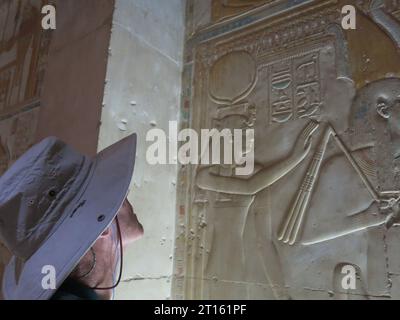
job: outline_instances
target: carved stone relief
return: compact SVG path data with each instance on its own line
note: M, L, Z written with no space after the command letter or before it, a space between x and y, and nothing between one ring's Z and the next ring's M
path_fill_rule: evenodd
M272 3L277 0L212 0L212 19L214 22L240 13L250 9L254 8L263 4L267 4Z
M365 39L357 39L340 28L340 7L338 1L322 1L285 13L278 22L272 19L194 45L193 68L190 96L192 127L197 130L204 128L254 128L256 170L250 177L235 176L231 167L222 166L185 168L184 183L189 184L181 212L187 216L182 231L186 237L184 242L177 241L184 265L182 283L175 288L177 297L222 299L237 298L266 298L287 299L291 298L372 299L400 298L391 285L399 256L390 251L399 232L400 210L399 160L400 148L399 113L396 108L400 106L400 70L397 37L400 27L395 15L400 9L400 1L385 1L358 2ZM356 289L344 289L339 285L343 265L353 265L357 273ZM386 45L378 49L370 44L379 36ZM389 63L385 62L386 54L396 57ZM365 60L353 62L358 53Z
M14 1L3 1L0 5L0 133L0 175L4 172L10 164L18 158L32 143L36 128L40 94L43 79L51 33L43 31L41 27L41 8L46 1L40 0L33 0L29 1L18 0Z
M40 9L45 1L39 0L31 1L18 0L14 1L3 1L0 5L0 115L6 114L20 110L27 102L37 100L39 96L44 72L48 46L50 39L50 33L42 31L41 24L41 14Z

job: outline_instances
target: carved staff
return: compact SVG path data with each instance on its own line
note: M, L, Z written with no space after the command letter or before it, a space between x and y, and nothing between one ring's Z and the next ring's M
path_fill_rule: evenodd
M321 165L324 154L331 135L333 135L335 141L343 152L359 176L374 200L380 202L379 196L368 179L364 174L351 154L340 139L335 131L330 124L328 124L322 140L307 171L307 173L304 179L295 201L291 209L288 217L278 237L279 240L292 245L296 242L298 235L304 219L304 215L309 203L310 199Z
M299 191L288 216L278 236L279 240L292 245L295 243L301 226L304 219L304 215L309 203L310 198L313 191L317 176L318 176L323 157L325 153L330 136L335 132L329 124L325 130L323 137L316 152L315 152L311 163L308 169Z
M354 158L345 146L338 136L336 132L332 129L333 134L335 141L343 152L353 167L360 177L363 183L372 197L375 201L380 202L380 200L379 196L374 188L368 179L364 174L361 169L358 165Z

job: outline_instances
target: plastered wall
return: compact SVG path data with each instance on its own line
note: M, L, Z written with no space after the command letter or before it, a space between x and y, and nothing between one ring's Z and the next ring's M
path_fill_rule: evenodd
M168 132L168 121L179 121L179 115L184 27L184 1L178 0L163 1L159 0L116 0L107 68L106 84L99 137L99 151L135 131L138 136L138 142L136 162L129 198L145 230L144 237L132 245L125 254L123 279L115 293L115 299L167 299L171 297L171 285L174 245L174 227L176 207L176 187L177 165L164 165L150 166L145 157L147 148L150 144L146 144L146 133L153 128L160 128Z

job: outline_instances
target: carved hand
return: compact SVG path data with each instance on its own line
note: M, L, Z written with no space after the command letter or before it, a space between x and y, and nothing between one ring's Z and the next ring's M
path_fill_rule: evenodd
M306 156L310 151L312 144L313 135L319 127L320 125L318 122L311 120L306 126L301 133L297 140L292 152L293 156L302 158Z
M394 225L394 224L398 224L400 221L400 203L399 205L400 199L399 192L394 191L396 192L382 192L380 195L380 205L379 207L381 212L387 214L386 221L386 226L388 229Z

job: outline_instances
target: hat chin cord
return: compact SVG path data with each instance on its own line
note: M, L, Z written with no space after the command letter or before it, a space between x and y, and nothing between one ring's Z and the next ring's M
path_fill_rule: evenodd
M120 251L120 267L119 276L117 281L113 286L107 287L93 287L87 286L88 288L96 290L109 290L113 289L118 286L121 280L122 275L123 261L123 256L122 239L120 227L118 219L116 216L115 220L116 222L119 241ZM93 263L89 271L85 273L85 274L78 277L78 279L81 279L87 277L95 269L96 263L96 255L92 247L90 248L93 258Z

